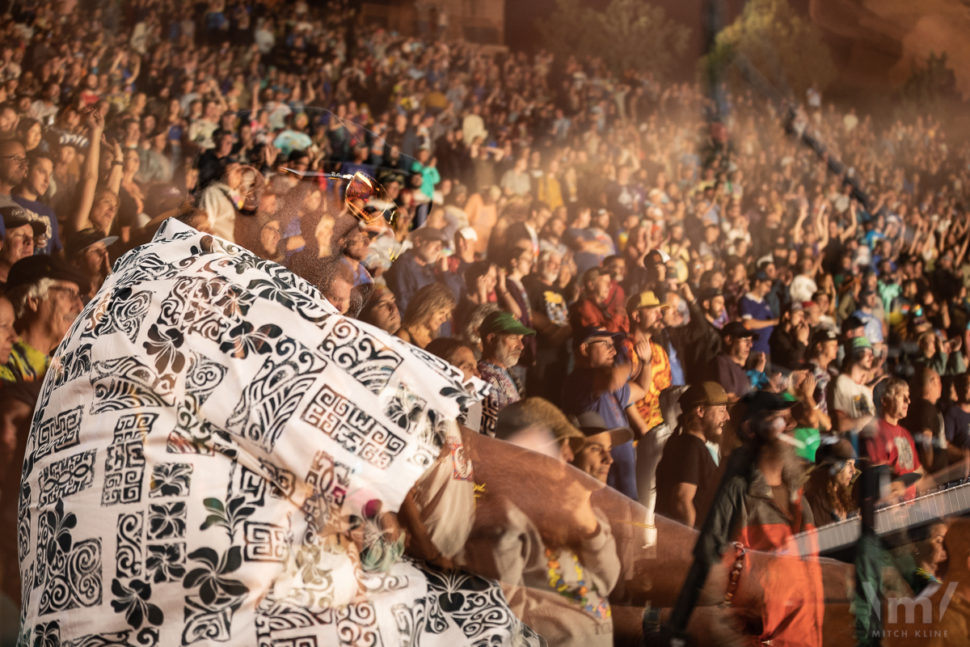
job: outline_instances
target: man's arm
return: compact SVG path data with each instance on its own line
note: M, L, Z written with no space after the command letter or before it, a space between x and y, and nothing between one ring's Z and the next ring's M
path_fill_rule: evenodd
M680 521L693 528L696 524L696 511L694 507L693 501L697 491L697 484L682 482L677 484L675 499L676 499L676 512L677 516L675 520Z
M836 419L836 430L843 433L864 427L873 420L873 415L865 415L855 418L851 417L849 414L839 409L835 409Z
M779 319L759 320L749 317L745 317L742 322L746 330L758 330L760 329L778 325Z

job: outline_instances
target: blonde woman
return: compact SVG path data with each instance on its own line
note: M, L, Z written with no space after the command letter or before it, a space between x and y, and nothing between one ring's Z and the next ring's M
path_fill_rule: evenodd
M442 283L436 282L421 288L409 302L402 321L401 329L397 332L397 336L421 348L425 348L430 342L438 336L438 331L445 322L451 320L456 301L450 289Z

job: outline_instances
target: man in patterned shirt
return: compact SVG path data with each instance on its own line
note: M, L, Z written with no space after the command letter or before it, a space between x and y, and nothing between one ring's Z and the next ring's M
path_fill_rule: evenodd
M517 364L524 348L523 335L534 335L536 331L523 325L510 313L503 311L489 313L483 321L479 329L483 345L483 354L478 366L481 377L491 386L490 392L483 405L481 432L492 437L499 412L506 406L521 399L523 390L508 370Z
M644 386L644 397L636 402L636 407L643 421L646 432L637 443L637 487L640 503L647 508L648 516L652 515L656 500L656 471L664 445L671 431L664 423L660 403L660 392L671 386L671 370L670 361L665 348L654 339L663 326L663 310L668 307L661 304L652 291L644 291L629 298L626 305L631 324L631 343L642 342L651 345L650 362L639 362L635 371L646 372L638 382Z

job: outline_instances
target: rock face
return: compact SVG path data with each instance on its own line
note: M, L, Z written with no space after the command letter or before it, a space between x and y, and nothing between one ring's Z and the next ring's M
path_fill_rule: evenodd
M947 53L949 64L956 74L958 89L966 96L970 96L970 22L970 2L965 0L819 0L810 0L808 9L811 19L827 35L840 66L841 82L858 87L898 87L908 78L914 65L923 61L932 53Z

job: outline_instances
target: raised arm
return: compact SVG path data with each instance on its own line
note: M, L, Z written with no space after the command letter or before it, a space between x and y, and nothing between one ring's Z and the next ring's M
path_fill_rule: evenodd
M101 144L104 128L104 117L96 107L87 112L87 121L89 142L89 147L82 170L76 209L70 215L68 223L68 232L73 233L91 226L89 218L98 182Z

